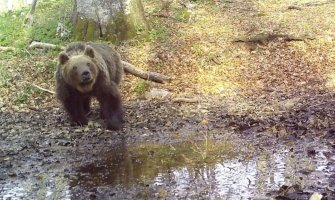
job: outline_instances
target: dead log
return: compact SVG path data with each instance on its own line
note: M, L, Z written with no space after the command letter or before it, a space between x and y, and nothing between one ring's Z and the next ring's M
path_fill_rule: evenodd
M64 49L64 47L48 43L38 42L34 41L27 47L30 49Z
M0 46L0 51L9 52L14 52L15 50L15 48L13 47L6 47Z
M149 80L154 82L161 83L170 82L171 80L171 78L167 76L154 72L150 72L144 71L138 68L137 68L131 64L127 62L123 61L121 61L125 72L146 80Z

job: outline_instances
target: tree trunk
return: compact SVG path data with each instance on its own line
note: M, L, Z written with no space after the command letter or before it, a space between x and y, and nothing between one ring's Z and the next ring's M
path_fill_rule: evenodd
M145 34L148 30L148 26L144 16L144 12L141 0L76 0L75 2L73 15L74 37L79 40L85 40L106 39L114 42L116 41L129 39L135 36L139 33Z
M31 27L33 23L34 19L34 15L36 7L37 1L38 0L33 0L32 2L32 6L30 11L27 15L26 19L25 19L24 23L27 27Z

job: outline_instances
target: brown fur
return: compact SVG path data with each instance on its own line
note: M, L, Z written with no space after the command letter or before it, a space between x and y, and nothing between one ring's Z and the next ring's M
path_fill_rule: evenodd
M120 129L122 124L123 118L121 98L118 90L118 86L121 80L123 69L121 65L120 57L115 50L108 46L103 44L99 44L90 42L86 43L70 43L64 51L59 54L59 62L56 73L56 95L72 119L76 124L83 125L87 124L86 114L90 111L90 103L91 97L96 97L100 104L102 118L104 118L108 129L113 130Z

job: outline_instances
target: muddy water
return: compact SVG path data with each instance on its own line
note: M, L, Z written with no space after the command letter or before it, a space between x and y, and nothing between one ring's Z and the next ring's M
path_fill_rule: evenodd
M291 138L278 141L274 138L269 137L253 138L242 138L227 136L216 139L205 137L204 141L167 144L148 144L120 145L116 148L106 151L94 152L88 149L74 152L61 150L62 154L54 155L64 158L61 162L41 163L46 161L36 161L36 166L21 166L20 170L27 173L21 176L14 175L5 180L0 190L1 196L5 199L9 198L16 199L24 198L57 199L209 199L268 199L272 197L292 199L308 199L313 192L323 193L331 200L335 192L335 162L334 147L330 140L312 138L295 140Z

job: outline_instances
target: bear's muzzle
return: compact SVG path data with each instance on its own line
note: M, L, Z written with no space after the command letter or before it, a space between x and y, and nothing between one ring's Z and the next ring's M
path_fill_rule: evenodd
M84 71L82 74L82 83L87 83L91 82L91 73L88 71Z

